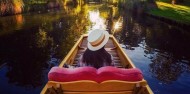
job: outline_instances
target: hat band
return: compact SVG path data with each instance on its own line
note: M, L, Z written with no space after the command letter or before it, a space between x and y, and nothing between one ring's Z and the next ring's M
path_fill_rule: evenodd
M104 40L105 39L105 35L104 34L102 39L101 37L101 40L97 42L94 43L90 42L91 45L96 47L97 46L101 44Z

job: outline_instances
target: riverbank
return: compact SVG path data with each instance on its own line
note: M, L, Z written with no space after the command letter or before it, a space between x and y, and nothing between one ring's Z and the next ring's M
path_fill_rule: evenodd
M20 14L31 12L45 12L49 10L50 9L58 8L56 9L58 9L64 5L64 2L61 2L61 0L53 0L41 1L43 0L28 2L30 1L26 2L22 1L23 0L18 0L14 2L10 1L12 0L5 1L7 0L3 0L1 1L0 2L0 16L7 16L11 15Z
M149 15L153 17L158 18L164 21L168 22L182 26L190 26L190 8L189 6L177 5L173 5L168 3L162 2L157 1L156 3L158 7L158 8L153 9L148 12L148 16Z

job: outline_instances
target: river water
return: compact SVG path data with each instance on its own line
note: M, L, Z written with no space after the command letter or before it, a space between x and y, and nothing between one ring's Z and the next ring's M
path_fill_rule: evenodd
M61 9L48 10L47 12L37 12L4 17L0 17L0 94L11 94L15 93L20 94L39 94L43 87L47 81L47 74L51 67L59 65L59 64L80 36L81 34L88 33L89 30L100 28L106 30L115 36L125 52L131 59L137 68L142 70L144 77L155 94L187 94L190 90L190 54L189 56L190 48L190 32L182 28L168 24L145 15L140 15L139 11L131 12L113 5L105 4L89 4L85 5L66 6Z

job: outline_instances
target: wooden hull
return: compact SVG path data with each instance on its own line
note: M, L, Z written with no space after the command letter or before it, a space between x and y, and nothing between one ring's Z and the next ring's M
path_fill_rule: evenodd
M105 81L101 83L97 83L93 81L83 80L83 81L63 82L48 81L48 82L45 86L41 92L41 94L57 94L58 91L60 92L64 92L64 94L108 94L153 94L152 90L150 88L145 80L144 79L141 81L135 82L131 82L115 80L111 80ZM119 45L119 44L116 40L111 34L108 42L105 46L105 49L110 53L111 53L114 58L114 62L118 63L116 64L118 68L135 68L134 64L131 61L128 56L127 56ZM76 64L79 59L80 55L84 52L87 46L87 35L82 35L80 38L73 47L68 54L64 59L59 66L59 67L63 67L64 63L69 64L75 67L76 67ZM56 92L55 88L59 88L61 89L57 91ZM61 90L63 90L63 91L59 91Z

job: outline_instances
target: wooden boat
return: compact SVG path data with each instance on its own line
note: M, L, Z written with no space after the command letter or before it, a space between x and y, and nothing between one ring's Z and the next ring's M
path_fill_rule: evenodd
M93 81L87 80L76 81L70 82L64 82L48 81L47 83L41 92L41 94L59 94L58 91L61 94L64 92L64 94L109 94L107 93L116 94L153 94L153 93L146 81L146 80L143 79L142 81L131 82L127 81L111 80L106 81L99 83ZM116 62L118 68L135 68L134 64L133 64L129 58L124 52L117 41L114 37L111 34L108 42L105 46L105 48L108 52L112 54L114 58L114 62ZM64 63L69 64L75 67L76 67L77 64L75 63L77 62L80 55L84 52L86 47L87 47L87 35L82 35L80 38L73 47L68 54L60 64L59 67L63 67Z

